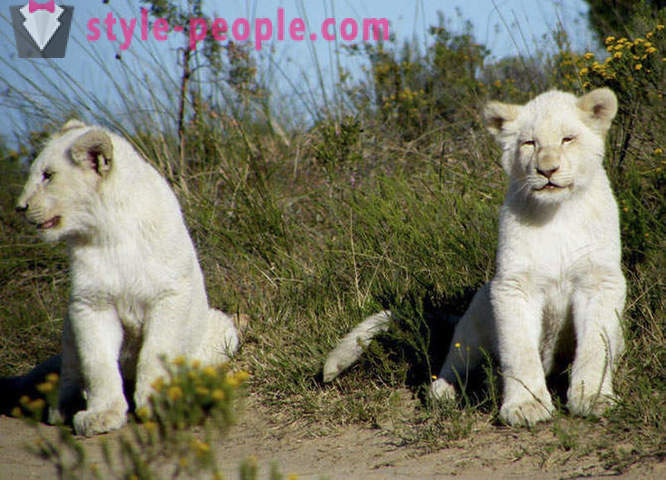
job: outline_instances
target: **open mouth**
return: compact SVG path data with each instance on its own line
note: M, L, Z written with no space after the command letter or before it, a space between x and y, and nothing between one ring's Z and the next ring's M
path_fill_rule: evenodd
M41 230L45 230L53 228L60 224L61 218L60 216L56 216L41 224L37 225L37 228Z
M538 191L550 191L559 190L567 187L565 187L557 185L551 182L548 182L548 183L541 187L536 189Z

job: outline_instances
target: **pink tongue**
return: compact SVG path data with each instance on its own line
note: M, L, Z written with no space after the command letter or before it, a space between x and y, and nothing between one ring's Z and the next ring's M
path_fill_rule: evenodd
M57 222L57 217L48 221L42 225L43 230L44 229L48 229L53 227Z

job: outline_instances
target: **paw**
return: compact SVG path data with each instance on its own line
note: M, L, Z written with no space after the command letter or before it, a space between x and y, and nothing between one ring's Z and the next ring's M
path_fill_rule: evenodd
M75 431L79 435L90 436L118 429L125 425L126 421L126 414L124 409L107 409L109 410L96 411L86 410L78 412L74 417L73 422Z
M447 400L451 400L455 399L456 394L455 389L452 385L442 378L439 378L433 382L430 387L429 394L430 399L437 402Z
M533 398L529 400L520 402L503 403L500 412L500 418L505 422L512 426L532 426L539 422L551 419L554 408L550 399L540 400Z
M584 395L582 391L575 392L570 390L568 394L568 401L567 406L570 412L575 415L584 417L588 416L597 417L601 417L608 409L614 405L615 401L612 395L596 394L588 395Z

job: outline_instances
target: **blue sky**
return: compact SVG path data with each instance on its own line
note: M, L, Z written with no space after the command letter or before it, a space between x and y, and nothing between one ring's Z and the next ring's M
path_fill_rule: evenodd
M442 12L453 30L462 29L464 19L472 22L476 39L490 48L493 56L498 57L520 54L531 54L548 45L543 39L558 23L562 24L572 38L574 46L582 50L594 45L585 21L586 3L581 0L536 1L520 0L418 0L409 2L396 0L261 0L239 1L226 0L205 2L207 14L222 17L231 22L240 16L253 22L254 18L267 17L277 24L277 8L284 8L287 23L295 17L306 18L312 29L317 30L324 19L334 17L339 23L345 18L353 18L360 23L363 18L387 18L391 24L391 31L400 39L414 39L423 46L428 42L427 27L437 23L438 12ZM112 83L117 61L115 57L124 38L119 23L113 29L119 41L110 42L102 31L99 41L91 42L86 39L88 22L92 17L102 20L112 11L115 18L140 19L139 1L111 0L106 5L100 0L58 0L57 4L74 5L75 13L66 59L51 60L66 71L88 91L108 105L118 101ZM278 96L294 96L294 85L308 84L316 88L316 77L312 72L318 68L329 82L335 77L335 64L338 60L353 73L360 71L359 60L336 55L339 45L324 40L296 42L287 38L283 41L270 43L261 52L263 67L271 70L271 84L278 86ZM20 71L30 79L44 84L35 66L44 67L46 60L23 60L16 56L13 32L7 20L8 12L0 11L0 56L0 77L27 91L29 87L14 70ZM140 41L138 26L129 49L122 53L125 62L133 62L137 70L146 67L138 61L150 53L175 72L175 49L183 42L179 35L171 34L167 42ZM0 96L0 126L5 135L21 126L23 119L18 117ZM91 60L90 51L94 51L111 72L111 79L99 73L99 68ZM49 89L60 90L60 80L55 79ZM22 4L28 1L14 0L10 4Z

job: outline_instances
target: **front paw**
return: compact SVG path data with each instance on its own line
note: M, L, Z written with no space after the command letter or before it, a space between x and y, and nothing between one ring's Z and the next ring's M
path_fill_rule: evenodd
M600 417L611 407L615 404L615 400L612 394L608 395L597 393L586 395L582 389L570 389L567 396L568 400L567 406L570 412L575 415L585 417L587 416Z
M126 421L126 409L111 408L106 410L98 411L86 410L78 412L74 417L73 422L75 431L79 435L90 436L118 429L125 425Z
M437 402L447 400L451 400L455 399L455 389L452 385L442 378L439 378L432 382L430 389L429 394L430 399Z
M552 416L554 409L551 399L539 399L533 398L528 401L504 403L500 411L500 418L505 422L512 426L532 426L539 422L549 420Z

